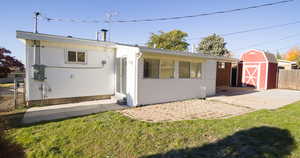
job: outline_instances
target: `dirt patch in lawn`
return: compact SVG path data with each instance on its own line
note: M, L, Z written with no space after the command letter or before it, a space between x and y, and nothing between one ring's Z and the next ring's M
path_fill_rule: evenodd
M255 110L245 107L232 105L220 102L210 101L199 99L194 99L192 100L180 101L161 104L158 104L140 107L128 109L120 111L123 114L132 118L140 120L152 122L171 121L185 120L200 119L217 119L226 118L243 114L248 113Z

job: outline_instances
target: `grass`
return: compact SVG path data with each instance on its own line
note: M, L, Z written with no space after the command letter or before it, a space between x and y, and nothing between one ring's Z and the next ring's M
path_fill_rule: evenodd
M280 158L284 157L295 158L300 158L300 149L296 148L300 141L300 102L273 111L263 110L232 118L221 120L197 120L157 123L151 123L134 120L124 116L116 112L108 112L60 121L8 129L6 139L13 143L21 146L27 157L37 158L42 157L83 157L87 158L92 157L99 157L110 158L119 157L126 158L191 157L206 157L204 158L225 157L235 158L242 157L251 157Z

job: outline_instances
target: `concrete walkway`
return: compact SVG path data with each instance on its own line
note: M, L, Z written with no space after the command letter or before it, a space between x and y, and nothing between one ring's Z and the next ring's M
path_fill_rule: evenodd
M295 102L300 100L300 91L292 90L278 89L274 89L261 91L249 90L248 89L242 90L238 90L241 88L229 88L228 91L218 93L217 96L207 98L207 100L211 100L218 101L229 104L237 105L251 108L252 109L276 109Z
M103 100L99 101L95 101L83 102L71 104L66 104L56 105L41 107L34 107L27 110L22 121L25 124L30 124L45 121L57 120L62 119L74 117L87 115L102 112L114 110L118 110L128 108L127 106L122 106L115 103L114 101L110 100Z

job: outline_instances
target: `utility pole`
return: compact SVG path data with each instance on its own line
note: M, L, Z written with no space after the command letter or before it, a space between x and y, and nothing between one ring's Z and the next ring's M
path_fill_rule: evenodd
M38 17L40 14L40 12L34 12L34 33L38 33Z

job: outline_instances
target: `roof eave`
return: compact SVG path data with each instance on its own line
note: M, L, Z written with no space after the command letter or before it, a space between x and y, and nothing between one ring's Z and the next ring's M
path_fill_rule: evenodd
M111 47L115 47L115 44L111 42L107 42L99 41L95 40L83 39L78 38L61 36L45 34L36 33L30 32L20 31L16 31L16 38L20 39L29 40L39 40L43 41L60 42L67 43L82 44L96 46L102 46Z
M151 48L143 47L139 47L141 52L144 53L154 53L166 55L170 55L181 56L190 57L203 58L215 60L220 61L234 62L238 62L239 60L235 58L221 57L217 56L205 55L200 53L196 53L186 52L176 51L160 49Z

